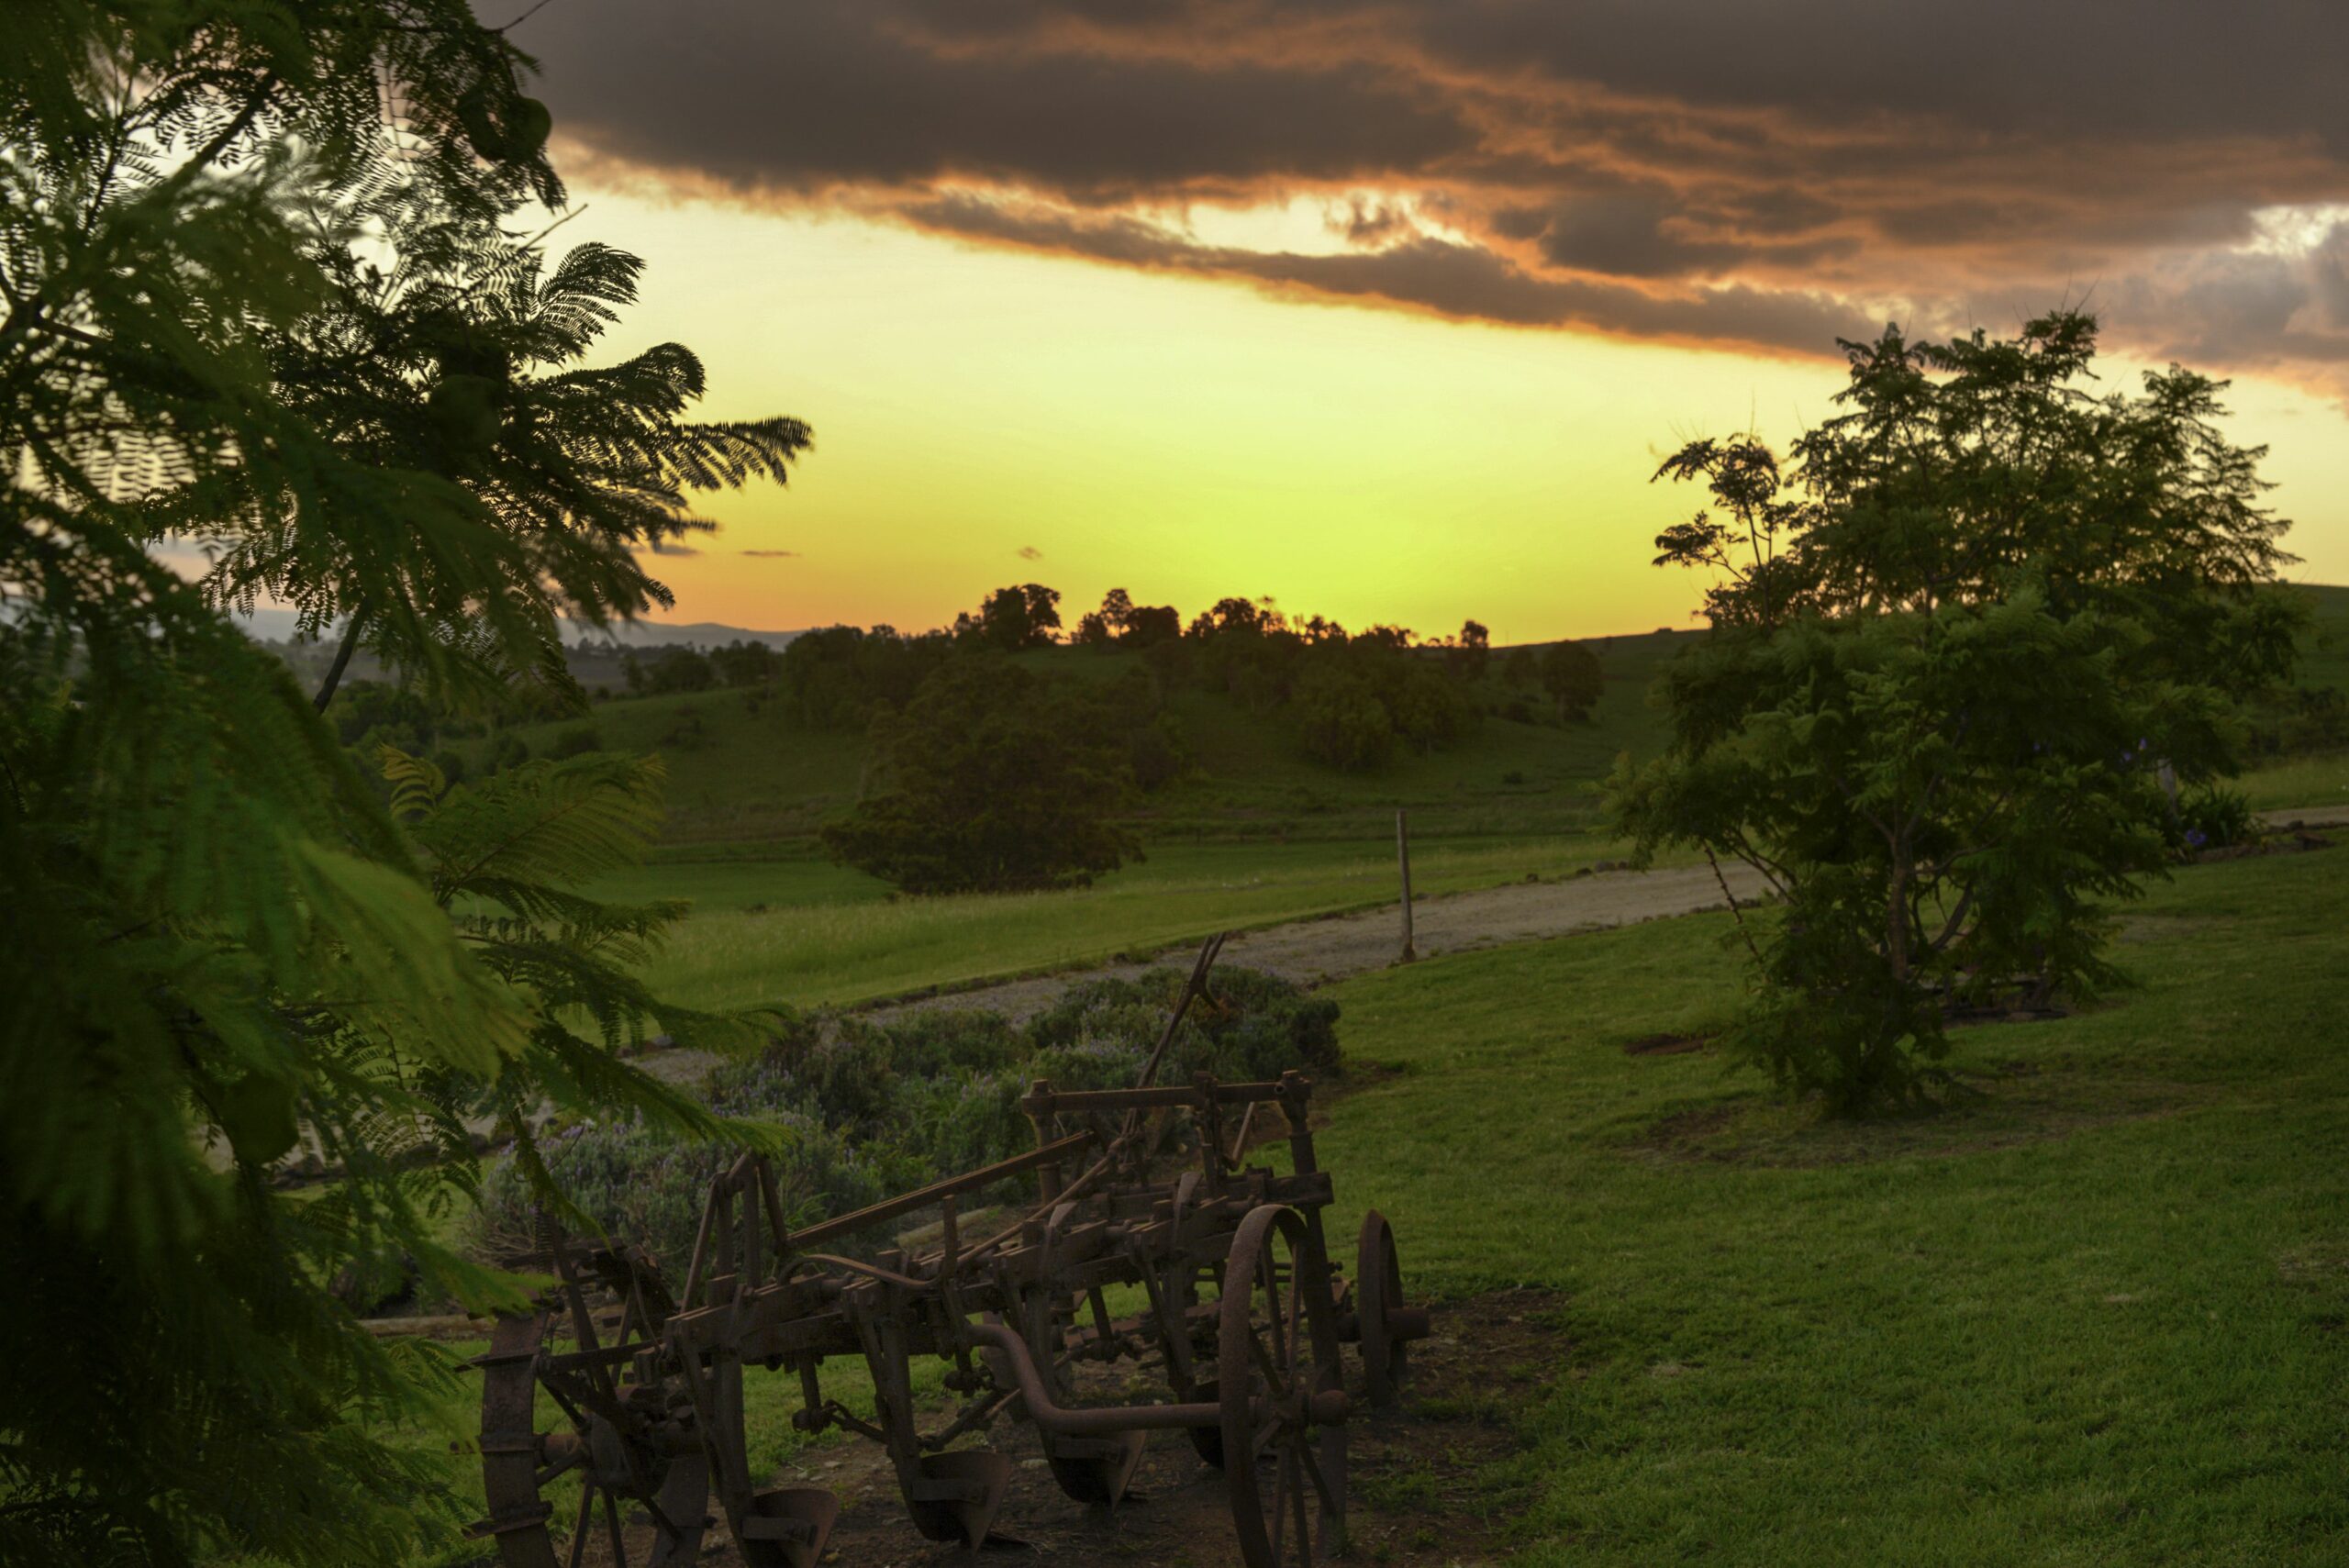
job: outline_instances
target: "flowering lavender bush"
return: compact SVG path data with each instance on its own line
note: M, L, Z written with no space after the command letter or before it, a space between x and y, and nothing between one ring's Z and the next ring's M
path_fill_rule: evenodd
M2186 792L2178 801L2177 823L2184 846L2192 851L2209 848L2225 848L2249 841L2255 830L2254 815L2244 794L2211 784Z
M848 1210L952 1173L998 1161L1029 1148L1034 1136L1018 1103L1036 1077L1070 1090L1122 1087L1135 1084L1184 982L1183 973L1169 969L1078 985L1024 1025L982 1009L930 1009L885 1023L857 1018L787 1019L758 1058L720 1066L706 1084L711 1106L723 1114L785 1129L788 1147L776 1170L794 1224ZM726 1145L690 1145L630 1123L571 1128L551 1144L549 1164L573 1202L607 1233L647 1246L663 1263L681 1268L690 1251L708 1180L736 1157ZM1270 973L1220 969L1190 1009L1160 1069L1161 1081L1183 1082L1200 1070L1230 1079L1269 1079L1290 1068L1338 1072L1337 1007ZM488 1251L520 1251L529 1236L529 1190L503 1161L483 1186L483 1229Z
M664 1265L681 1271L691 1253L709 1182L738 1157L739 1151L724 1144L689 1144L633 1122L575 1126L558 1134L546 1150L548 1166L572 1204L607 1235L646 1246ZM774 1162L788 1218L796 1224L863 1206L921 1180L919 1162L896 1144L857 1144L797 1111L781 1110L764 1118L785 1131L785 1151ZM529 1250L533 1195L508 1159L494 1163L483 1184L480 1205L481 1245L491 1255L513 1255Z

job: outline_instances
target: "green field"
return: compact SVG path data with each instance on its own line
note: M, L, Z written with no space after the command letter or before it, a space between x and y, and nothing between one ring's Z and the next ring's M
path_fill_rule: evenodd
M709 1007L847 1003L999 976L1146 954L1208 934L1397 901L1397 870L1391 841L1163 847L1086 889L1061 893L895 898L874 881L812 860L651 865L607 884L603 890L640 896L694 896L700 907L647 973L658 992ZM1473 839L1414 844L1414 891L1431 895L1568 873L1626 852L1622 844L1588 830L1533 839Z
M1517 1417L1526 1451L1489 1481L1529 1507L1515 1536L1531 1562L2314 1564L2349 1562L2349 1034L2341 1022L2349 958L2349 877L2332 854L2189 869L2130 912L2118 956L2143 984L2075 1018L1964 1031L1956 1063L1981 1100L1948 1114L1857 1127L1818 1126L1705 1055L1629 1057L1621 1045L1653 1031L1712 1029L1736 1002L1718 916L1429 962L1339 985L1348 1051L1402 1072L1341 1104L1322 1146L1345 1201L1380 1205L1396 1221L1413 1278L1442 1296L1524 1283L1563 1293L1551 1386Z
M1275 720L1197 692L1178 696L1197 772L1152 799L1139 822L1149 854L1078 893L899 899L881 882L824 860L812 831L853 803L866 760L861 736L796 732L736 691L603 702L592 716L600 741L612 749L662 751L671 767L672 832L649 864L596 887L607 897L687 899L696 911L652 973L667 993L707 1006L837 1004L1152 951L1208 933L1367 906L1394 898L1393 813L1405 807L1413 822L1415 887L1427 894L1563 874L1626 851L1605 833L1599 782L1620 751L1645 752L1659 743L1658 716L1645 702L1649 684L1687 634L1662 632L1599 641L1609 688L1590 723L1563 727L1490 718L1461 746L1364 775L1343 775L1303 762ZM2349 754L2275 760L2247 773L2239 784L2257 809L2349 806ZM2307 640L2302 683L2349 686L2349 589L2310 589L2319 616ZM1127 656L1055 649L1024 657L1088 680L1115 678ZM662 745L688 714L701 737L686 749ZM520 731L540 751L564 727L554 724Z
M2332 753L2283 759L2247 772L2236 784L2254 809L2286 811L2301 807L2349 808L2349 755Z

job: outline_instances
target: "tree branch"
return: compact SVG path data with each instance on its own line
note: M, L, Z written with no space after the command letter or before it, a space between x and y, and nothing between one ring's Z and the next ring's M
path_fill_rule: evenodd
M1764 962L1743 917L1742 910L1726 881L1725 877L1710 846L1705 847L1706 856L1731 912L1741 936L1758 969Z
M181 168L173 172L169 184L185 185L228 150L251 125L267 104L279 83L274 70L262 72L243 107Z
M352 657L362 628L363 617L362 606L354 606L347 628L337 653L314 699L314 709L321 715L327 710Z
M1945 949L1955 937L1974 898L1974 889L1970 885L1964 890L1950 914L1942 930L1928 945L1928 951L1937 954Z

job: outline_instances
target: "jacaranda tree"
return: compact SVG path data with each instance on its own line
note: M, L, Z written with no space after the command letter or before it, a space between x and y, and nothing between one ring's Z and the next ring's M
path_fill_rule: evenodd
M1840 413L1796 442L1790 472L1758 439L1696 440L1665 461L1657 477L1703 483L1712 504L1659 538L1657 563L1708 571L1709 633L1662 678L1672 738L1664 756L1616 779L1621 822L1645 850L1682 843L1752 866L1784 904L1776 917L1747 928L1762 984L1731 1043L1788 1084L1847 1113L1930 1092L1952 1006L1999 997L2085 994L2118 977L2101 953L2108 909L2166 865L2162 762L2190 784L2232 768L2233 703L2289 667L2293 612L2273 590L2286 524L2259 505L2258 450L2230 445L2219 425L2222 384L2177 367L2148 375L2139 395L2092 390L2095 321L2069 309L2031 322L2015 339L1910 343L1896 331L1847 348L1852 372Z
M28 1351L0 1394L0 1561L177 1563L241 1553L316 1564L397 1561L442 1518L432 1478L371 1438L365 1418L410 1413L439 1363L365 1336L327 1287L339 1272L409 1259L429 1289L478 1307L518 1300L514 1280L470 1266L436 1240L472 1173L466 1127L496 1119L528 1140L527 1106L625 1107L689 1133L715 1130L707 1117L630 1072L607 1047L641 1028L696 1025L631 986L626 960L657 935L662 911L601 911L576 885L642 840L651 779L585 761L458 793L396 760L396 821L284 671L149 548L173 532L225 541L217 593L282 593L321 626L337 617L451 694L478 673L529 669L558 599L623 616L656 595L629 547L684 526L683 490L774 471L805 436L784 422L715 433L679 426L699 375L680 350L596 371L574 363L633 266L595 250L542 272L534 249L498 229L523 201L560 201L523 57L458 0L20 0L0 33L0 1335ZM345 1174L324 1197L292 1203L265 1178L301 1139ZM380 364L333 361L369 341Z
M601 626L674 601L643 563L660 546L708 526L685 511L686 493L787 478L787 466L811 439L797 418L697 423L684 417L706 388L702 363L685 345L662 342L612 366L581 362L637 293L640 260L600 243L575 245L550 267L539 242L509 232L505 217L426 199L430 194L398 185L308 225L304 242L332 287L327 303L266 336L275 395L375 473L432 475L455 490L459 504L421 513L372 489L305 497L238 491L246 470L179 495L173 522L217 541L208 588L217 600L242 605L262 593L295 606L306 632L338 629L338 656L315 699L323 709L353 651L362 645L429 688L458 698L525 681L575 697L564 663L562 617ZM362 232L382 238L364 254L350 239Z

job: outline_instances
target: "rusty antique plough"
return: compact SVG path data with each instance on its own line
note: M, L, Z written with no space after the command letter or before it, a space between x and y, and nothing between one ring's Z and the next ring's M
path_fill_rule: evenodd
M684 1568L700 1555L713 1489L744 1561L754 1568L811 1568L823 1552L841 1502L829 1488L763 1485L745 1442L744 1373L751 1365L797 1373L802 1432L839 1427L885 1444L913 1524L928 1539L975 1548L987 1539L1015 1469L1004 1451L956 1443L1008 1416L1036 1427L1052 1475L1071 1496L1107 1507L1122 1497L1151 1431L1178 1429L1226 1479L1241 1558L1254 1568L1314 1561L1336 1549L1344 1516L1347 1394L1340 1344L1356 1344L1372 1402L1394 1400L1410 1341L1427 1333L1427 1312L1405 1305L1392 1230L1375 1211L1364 1218L1351 1282L1332 1265L1322 1229L1330 1177L1317 1167L1308 1117L1310 1081L1294 1071L1271 1083L1153 1085L1157 1066L1215 955L1209 942L1137 1088L1070 1093L1038 1080L1021 1104L1038 1131L1032 1151L794 1232L765 1161L747 1155L713 1184L684 1285L674 1291L642 1251L541 1238L559 1286L532 1316L500 1318L486 1355L480 1445L491 1516L475 1529L495 1539L506 1568L557 1568L550 1485L571 1473L581 1486L567 1556L575 1568L593 1536L611 1563ZM1039 1201L981 1239L963 1235L958 1201L1012 1177L1033 1177ZM825 1252L826 1242L928 1210L938 1214L935 1242L862 1259ZM960 1411L933 1432L918 1429L912 1366L940 1357ZM869 1418L824 1394L821 1365L833 1357L861 1358L874 1388ZM1252 1132L1267 1108L1281 1113L1291 1157L1288 1173L1246 1163ZM1153 1161L1168 1113L1190 1115L1199 1157L1177 1171ZM1099 1370L1124 1361L1151 1374L1164 1396L1137 1397L1130 1381L1106 1396Z

